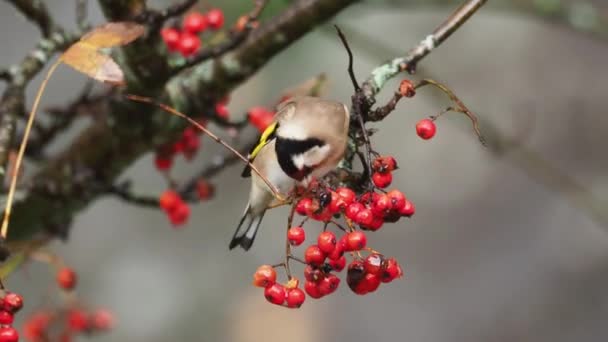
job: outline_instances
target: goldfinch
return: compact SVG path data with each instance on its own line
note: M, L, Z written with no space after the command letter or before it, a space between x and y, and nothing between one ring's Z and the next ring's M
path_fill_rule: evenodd
M279 104L273 123L266 128L255 147L250 151L249 160L283 195L287 194L298 184L306 185L312 177L320 178L335 168L344 155L348 138L349 118L349 109L343 103L312 97L296 97ZM275 198L271 190L261 178L247 166L242 173L242 177L251 177L251 186L248 204L228 248L232 249L238 245L248 251L253 242L265 212Z

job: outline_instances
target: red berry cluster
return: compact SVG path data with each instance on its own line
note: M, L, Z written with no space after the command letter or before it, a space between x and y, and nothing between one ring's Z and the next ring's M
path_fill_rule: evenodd
M206 13L192 12L185 16L183 20L181 29L170 27L161 29L161 35L169 51L181 53L185 57L189 57L197 53L202 44L200 35L208 30L217 30L224 26L224 15L222 11L218 9L212 9Z
M63 342L72 341L75 336L80 335L90 335L110 330L114 324L114 318L111 312L104 309L100 309L90 312L80 308L74 307L67 310L55 311L39 311L30 316L25 322L22 330L26 339L33 342L56 341L61 341ZM57 334L56 338L51 338L50 335ZM5 341L0 338L0 341Z
M380 283L388 283L402 276L403 272L400 266L397 262L395 258L386 258L382 255L377 253L371 253L364 261L356 260L349 265L347 273L347 284L352 291L359 295L364 295L373 292L379 287Z
M285 285L275 282L277 277L275 269L269 265L261 265L256 271L253 276L253 282L254 286L260 287L264 288L264 296L269 302L278 305L282 305L291 308L297 308L301 306L305 299L305 295L303 291L298 288L299 282L296 278L293 278Z
M23 328L25 338L34 342L39 342L55 340L62 341L71 341L74 336L80 334L90 334L109 330L113 325L114 320L112 315L109 311L101 309L93 312L88 312L81 308L77 307L70 307L66 310L62 309L53 311L41 310L36 312L25 321ZM56 274L56 281L59 287L65 291L73 292L77 284L77 273L70 267L60 266ZM61 331L59 336L55 339L51 339L49 335L57 331ZM0 342L11 341L17 340L3 340L0 332ZM0 313L0 321L5 317L4 313ZM20 298L18 302L22 302Z
M15 342L19 341L19 335L16 329L12 326L15 314L23 307L23 297L20 295L15 293L3 291L3 295L0 301L0 342Z
M316 242L305 249L303 261L288 254L287 261L294 259L305 264L303 291L298 289L298 282L292 276L287 285L277 284L275 268L267 265L261 266L254 275L254 285L265 288L265 297L272 303L289 307L299 307L304 301L304 293L315 299L323 297L336 291L341 281L337 274L347 268L346 281L350 289L355 293L361 295L373 292L383 283L387 283L402 276L403 272L395 258L387 258L368 247L366 231L377 231L387 222L396 222L402 217L411 217L415 211L413 203L407 199L401 191L393 190L386 192L382 190L373 190L357 195L353 189L345 187L332 189L313 181L307 189L298 189L305 192L295 206L295 212L310 219L326 222L326 228L316 236ZM379 156L371 163L374 173L385 177L398 168L395 159L389 156ZM302 225L290 227L287 232L287 241L292 246L300 246L305 242L307 235ZM339 227L340 236L327 229L328 224ZM348 226L344 227L335 220L343 216ZM347 255L353 258L347 266ZM362 253L369 254L365 258Z
M169 170L173 164L173 160L176 155L181 154L189 161L192 160L200 148L201 144L200 132L195 127L187 127L176 141L171 144L162 147L156 151L155 162L156 169L162 172L165 172Z
M172 190L167 190L161 194L159 202L161 209L163 209L167 215L171 223L176 227L180 226L186 222L190 215L190 207L183 200L178 193Z
M396 161L393 157L389 156L381 157L378 157L373 161L372 166L373 171L372 178L374 185L380 188L385 188L389 186L392 182L392 171L397 170L397 165Z

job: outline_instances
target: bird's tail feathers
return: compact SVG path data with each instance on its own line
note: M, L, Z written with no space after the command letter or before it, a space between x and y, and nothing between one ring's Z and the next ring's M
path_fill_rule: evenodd
M230 243L229 248L231 250L239 244L245 251L249 250L255 238L260 225L264 215L265 211L256 214L252 212L250 204L248 205L242 217Z

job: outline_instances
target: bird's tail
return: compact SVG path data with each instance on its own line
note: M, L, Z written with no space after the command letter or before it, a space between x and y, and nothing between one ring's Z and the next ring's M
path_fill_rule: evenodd
M239 244L245 251L249 250L255 238L261 222L265 213L265 210L260 213L254 213L251 209L251 205L248 205L242 217L230 243L229 248L231 250Z

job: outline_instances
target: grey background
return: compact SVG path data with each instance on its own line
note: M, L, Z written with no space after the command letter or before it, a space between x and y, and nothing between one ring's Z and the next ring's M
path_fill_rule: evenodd
M368 236L373 247L398 258L404 266L405 277L361 298L343 286L336 294L318 301L308 300L300 310L288 310L267 304L260 290L250 285L251 275L258 265L281 260L285 209L270 212L251 252L228 251L227 244L247 199L248 181L238 177L240 167L233 167L214 180L218 190L215 200L194 206L189 224L179 231L172 230L162 212L134 207L112 198L101 198L76 218L69 243L53 243L51 247L81 274L78 292L90 305L111 308L119 319L115 329L97 341L443 341L605 341L608 335L608 228L599 225L561 193L538 182L508 158L500 158L477 143L465 118L452 113L438 121L438 134L432 141L423 141L414 134L415 121L438 111L448 103L431 90L423 90L414 99L401 102L397 110L377 127L381 130L373 139L378 151L396 156L401 166L393 183L417 204L416 215ZM608 43L536 19L485 8L421 64L420 77L428 75L448 83L473 110L507 136L515 138L588 188L597 198L607 198L605 135L608 129L605 109ZM242 113L251 105L270 104L280 91L324 70L331 81L327 96L347 102L352 91L345 69L345 54L335 35L317 29L270 62L266 68L234 93L229 107L232 113ZM388 47L403 52L425 36L443 19L450 9L403 8L396 10L370 2L347 9L332 22L361 32ZM0 66L19 61L37 38L37 32L4 2L0 2ZM11 277L8 284L26 296L26 313L58 299L50 270L34 263ZM136 162L123 177L134 179L136 192L156 195L166 187L162 177L153 169L151 154ZM85 80L74 72L62 67L52 80L43 104L62 104L73 98ZM374 65L392 57L353 41L359 78L364 78ZM184 179L222 149L206 138L201 155L191 164L179 163L174 176ZM73 21L72 1L48 1L49 6L68 26ZM103 22L95 6L90 10L93 23ZM384 90L385 99L397 85L397 80ZM39 78L29 86L34 92ZM318 227L309 225L310 236ZM49 151L62 149L59 143Z

